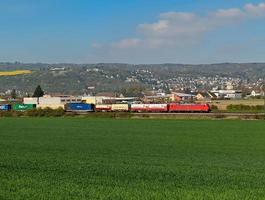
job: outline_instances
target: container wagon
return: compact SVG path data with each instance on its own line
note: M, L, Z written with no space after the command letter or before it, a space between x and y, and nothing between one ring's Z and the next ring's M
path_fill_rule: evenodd
M183 104L172 103L168 104L168 112L203 112L207 113L211 111L210 108L211 107L207 104Z
M36 109L36 104L15 104L12 106L12 110L17 111L24 111Z
M131 107L131 111L134 112L166 112L168 111L168 107L167 104L132 104Z
M5 105L0 105L0 111L8 111L12 109L11 105L7 104Z
M112 106L111 104L107 104L103 105L97 105L95 106L95 110L98 112L111 112Z
M168 111L168 107L167 104L147 104L147 112L166 112Z
M65 111L68 112L93 112L95 111L94 106L94 104L78 103L69 103L65 105Z
M147 110L146 108L146 104L131 104L131 108L130 111L135 112L146 112Z

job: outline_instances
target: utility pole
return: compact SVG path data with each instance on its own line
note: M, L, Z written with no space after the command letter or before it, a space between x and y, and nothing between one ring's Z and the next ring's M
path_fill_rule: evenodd
M265 119L265 78L264 76L263 83L263 100L264 102L263 101L264 105L264 121Z
M264 121L265 119L265 77L264 75L263 82L263 87L262 85L263 89L263 94L264 108Z

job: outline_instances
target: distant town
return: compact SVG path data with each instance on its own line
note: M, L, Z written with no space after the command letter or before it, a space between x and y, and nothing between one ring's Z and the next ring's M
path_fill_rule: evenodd
M264 96L264 64L227 64L205 65L176 65L172 64L154 65L105 64L84 65L70 64L57 64L53 65L47 64L0 63L0 85L1 83L0 92L1 99L12 99L12 97L20 98L27 97L31 97L36 86L40 84L46 95L55 96L99 96L107 98L125 98L132 97L139 98L146 102L157 101L192 101L196 100L205 101L209 101L219 99L238 99L261 98Z

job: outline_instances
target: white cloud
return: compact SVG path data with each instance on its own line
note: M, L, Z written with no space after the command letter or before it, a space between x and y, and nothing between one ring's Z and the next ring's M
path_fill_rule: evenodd
M168 13L164 13L160 14L160 18L165 19L170 19L184 21L188 21L186 22L194 20L196 17L196 15L192 13L180 12L166 12Z
M265 16L265 3L261 3L256 5L252 4L248 4L244 6L246 7L244 8L248 15L252 16L253 17Z
M112 46L116 48L121 48L121 49L125 48L129 48L136 47L140 44L141 44L141 40L136 38L130 38L128 39L124 39L116 43L113 43Z
M215 15L218 18L225 19L230 18L232 19L244 17L244 12L241 10L237 8L233 8L229 9L221 9L216 12Z
M242 21L245 21L253 18L254 17L265 17L265 3L258 4L248 4L241 8L220 9L214 12L203 15L199 15L194 13L184 12L169 12L160 14L158 22L151 23L139 24L137 29L140 34L142 34L142 39L136 38L123 39L111 45L114 48L120 48L124 49L129 48L143 47L148 48L159 48L163 46L178 46L184 43L190 43L194 44L202 38L205 33L215 30L222 27L237 24Z

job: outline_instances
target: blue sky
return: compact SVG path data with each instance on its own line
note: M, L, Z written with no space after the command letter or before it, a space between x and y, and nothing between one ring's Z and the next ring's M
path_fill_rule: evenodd
M0 61L43 62L53 63L58 62L92 63L103 62L146 63L208 63L231 62L265 62L265 1L254 0L162 0L39 0L0 0Z

